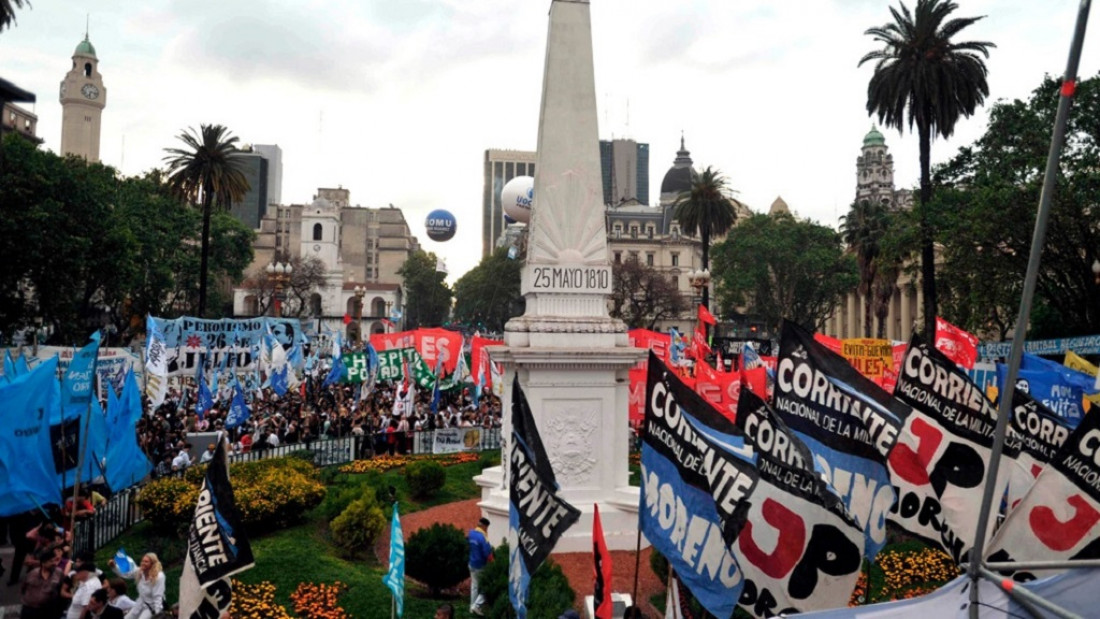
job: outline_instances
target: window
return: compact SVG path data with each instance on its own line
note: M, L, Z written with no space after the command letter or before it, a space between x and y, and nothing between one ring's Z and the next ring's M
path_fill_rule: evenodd
M652 239L653 239L654 235L654 228L651 224L645 228L647 229L646 230L647 238Z
M629 259L634 262L637 262L639 257L639 252L637 251L630 251L629 254Z
M646 262L647 266L654 266L654 254L652 253L647 253L646 256Z
M620 251L616 251L615 253L614 251L614 263L617 264L621 264L621 260L622 254Z
M676 267L680 266L679 265L679 254L677 253L672 253L671 256L671 266Z
M672 286L678 289L679 287L678 276L676 275L671 275L670 278L670 282Z
M617 223L613 225L613 234L615 238L617 238L621 237L622 229L622 225Z
M90 63L85 63L84 66L84 76L87 77L91 77L92 73L92 64Z
M323 240L323 228L321 223L316 223L313 227L313 240L318 241Z
M638 236L638 226L636 225L631 225L630 228L630 237L636 239Z

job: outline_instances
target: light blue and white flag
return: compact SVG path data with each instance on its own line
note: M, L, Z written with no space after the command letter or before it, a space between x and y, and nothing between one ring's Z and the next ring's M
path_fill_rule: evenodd
M227 417L225 425L227 429L232 429L238 427L250 418L250 410L245 399L239 380L235 385L233 399Z
M403 614L403 602L405 583L405 555L404 540L398 510L398 505L395 501L393 508L389 564L389 569L381 581L392 591L396 606L396 616L400 618Z

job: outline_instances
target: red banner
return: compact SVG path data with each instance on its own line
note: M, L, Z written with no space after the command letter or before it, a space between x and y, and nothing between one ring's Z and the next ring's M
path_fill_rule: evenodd
M474 335L471 340L471 356L472 376L475 383L477 383L483 371L485 374L484 383L487 389L491 386L492 382L489 367L491 360L482 358L482 350L487 346L500 346L504 345L504 341L481 337Z
M645 356L629 373L630 386L629 391L629 419L632 424L640 424L644 417L644 407L647 363ZM665 362L669 363L669 351L671 344L671 337L667 334L645 329L634 329L629 331L628 335L631 346L651 350Z
M935 347L955 363L967 369L973 369L977 356L978 338L973 335L937 316L936 321Z
M731 420L735 420L740 388L740 375L729 373L720 373L703 361L698 361L695 366L695 391L723 415Z
M612 619L613 615L612 588L612 560L606 545L599 513L598 504L594 505L593 534L594 575L595 579L593 600L595 619Z
M458 359L462 352L463 337L461 333L439 328L419 329L415 331L416 347L423 360L433 371L437 366L437 360L441 360L444 369L447 374L453 373L457 365Z
M378 351L394 349L410 348L415 347L416 340L414 331L405 331L401 332L377 334L370 335L370 344Z

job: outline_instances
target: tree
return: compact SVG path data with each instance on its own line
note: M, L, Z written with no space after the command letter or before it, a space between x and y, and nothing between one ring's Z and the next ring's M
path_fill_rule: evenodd
M840 228L842 238L848 249L855 257L859 274L858 293L868 301L864 305L864 337L872 337L873 316L871 298L878 276L877 272L881 238L885 231L887 206L880 202L869 200L858 200L852 204L847 215L842 216Z
M1014 328L1025 273L1061 83L1047 76L1028 100L1001 101L991 107L987 131L973 145L962 148L952 160L935 171L937 190L933 214L943 223L936 240L942 245L946 319L973 331L995 331L1003 338ZM1065 145L1053 195L1047 233L1036 282L1036 295L1029 326L1030 337L1059 337L1100 333L1100 286L1090 268L1100 257L1100 209L1095 198L1100 192L1100 148L1095 137L1100 134L1100 75L1079 82L1067 123Z
M479 264L456 281L454 288L455 304L454 315L456 321L467 324L476 329L502 333L507 320L523 314L525 303L520 291L521 260L508 258L508 248L500 248L490 255L483 258Z
M875 61L874 73L868 85L867 111L885 125L902 130L905 124L917 130L920 154L919 220L920 224L921 280L924 302L923 310L925 335L931 340L934 334L937 305L935 278L934 226L927 210L932 197L930 165L930 145L934 133L949 139L960 116L970 117L988 94L987 69L983 60L994 45L988 42L953 42L952 38L982 18L949 18L958 6L950 0L917 0L915 13L902 3L899 9L891 8L893 22L866 31L882 48L868 53L859 62L860 66L869 61Z
M398 272L404 279L404 286L406 294L405 317L407 328L413 329L423 326L439 326L447 319L451 306L452 292L445 282L446 273L436 270L438 260L435 254L417 250L406 261Z
M683 232L691 236L700 235L702 247L702 269L710 269L709 253L712 237L725 235L736 221L737 216L733 201L728 195L729 191L726 178L719 172L708 166L702 173L694 177L690 189L680 194L674 203L674 216L678 221ZM709 309L709 287L703 287L702 304Z
M658 321L678 317L688 309L688 303L681 294L677 286L666 276L654 268L639 262L635 256L624 262L613 265L613 272L610 316L624 320L629 329L640 328L653 329Z
M0 0L0 31L15 24L15 10L24 6L30 7L30 2L26 0Z
M176 137L185 144L185 148L167 148L165 160L168 164L170 188L181 198L201 205L202 221L199 290L197 314L200 318L206 314L211 214L214 208L226 209L235 201L241 200L250 188L236 144L239 138L230 134L227 128L221 125L210 125L202 124L198 132L191 128Z
M715 247L715 269L719 307L723 313L734 314L744 307L749 313L760 317L770 330L777 332L781 319L789 319L809 329L820 330L842 297L858 284L858 275L854 257L844 253L839 233L814 222L797 220L787 213L773 216L758 214L742 221L737 233Z
M277 252L274 258L274 262L287 263L292 267L291 277L282 291L286 298L280 309L283 316L300 317L311 314L310 299L315 290L325 287L327 270L323 261L314 256L292 257ZM263 269L252 281L258 304L259 315L266 315L273 305L275 294L275 280Z

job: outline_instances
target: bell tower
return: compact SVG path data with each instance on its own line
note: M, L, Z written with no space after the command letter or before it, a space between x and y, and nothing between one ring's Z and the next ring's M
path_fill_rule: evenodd
M90 162L99 162L101 115L106 103L107 92L98 69L98 59L94 48L90 42L86 33L84 40L79 43L72 57L72 67L60 84L60 101L62 109L61 155L73 154L83 157Z

